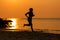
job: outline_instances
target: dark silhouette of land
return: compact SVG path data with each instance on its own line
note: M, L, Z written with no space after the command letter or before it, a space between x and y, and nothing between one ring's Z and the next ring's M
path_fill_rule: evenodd
M31 8L30 7L29 12L28 11L25 15L27 18L27 20L29 24L24 24L24 26L31 26L31 30L33 31L33 29L32 18L34 16L33 12L33 8Z
M12 32L4 31L0 31L0 40L60 40L60 34L57 34L45 33L39 31L38 33L37 31L31 32L27 31L17 32Z
M3 20L1 17L0 19L0 28L5 28L9 26L8 23L13 21L9 20Z

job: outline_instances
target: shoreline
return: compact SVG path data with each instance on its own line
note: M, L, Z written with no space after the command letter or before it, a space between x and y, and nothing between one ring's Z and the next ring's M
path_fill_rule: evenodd
M17 32L13 32L9 31L11 32L5 31L0 31L0 40L60 40L60 34L53 34L49 33L37 32L38 31L32 32L27 31Z

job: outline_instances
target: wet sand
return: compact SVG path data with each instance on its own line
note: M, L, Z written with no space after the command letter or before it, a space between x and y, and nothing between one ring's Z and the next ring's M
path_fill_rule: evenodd
M17 32L19 31L15 32L12 31L11 33L11 31L7 32L9 31L0 31L0 40L60 40L60 34L56 34L46 33L41 32L43 31L36 32L38 31L33 32L25 31Z

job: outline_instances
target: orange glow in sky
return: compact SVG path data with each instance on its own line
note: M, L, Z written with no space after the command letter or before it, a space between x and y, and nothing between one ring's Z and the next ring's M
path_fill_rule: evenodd
M25 18L25 14L31 6L34 10L33 9L35 16L35 18L60 18L60 0L0 0L0 17L7 18L7 17L11 18L9 17L18 18ZM14 15L14 16L13 17L13 15Z

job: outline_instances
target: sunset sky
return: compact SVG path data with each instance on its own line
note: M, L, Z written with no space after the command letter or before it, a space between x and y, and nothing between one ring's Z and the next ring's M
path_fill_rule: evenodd
M29 11L28 10L31 6L34 10L33 11L35 15L34 19L35 18L60 18L60 0L0 0L0 17L5 18L11 18L9 17L16 18L25 18L25 13Z

